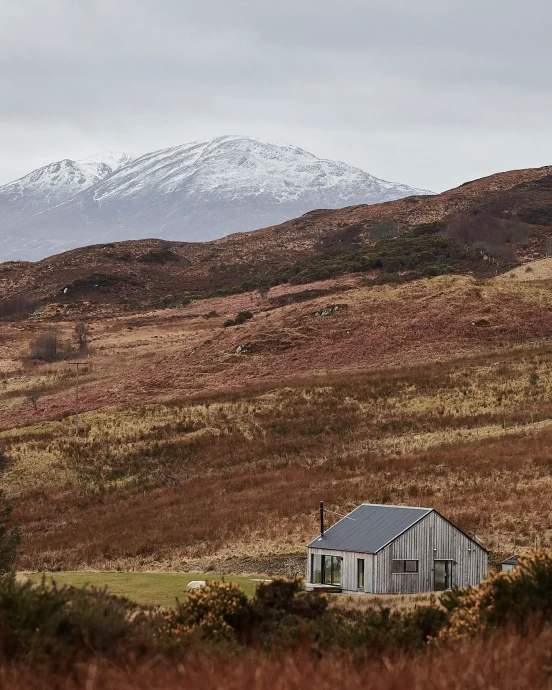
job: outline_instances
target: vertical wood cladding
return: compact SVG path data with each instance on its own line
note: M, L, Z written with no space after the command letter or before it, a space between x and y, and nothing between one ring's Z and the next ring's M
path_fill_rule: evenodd
M365 562L364 592L405 594L434 591L434 560L448 560L452 562L452 587L476 586L487 576L488 558L487 552L433 510L376 554L314 548L308 548L307 571L307 582L311 582L311 554L342 556L342 587L344 591L357 592L357 559L363 558ZM393 559L402 560L417 560L419 565L417 573L392 573L392 563Z
M416 593L434 590L434 560L452 560L452 587L476 586L487 576L488 564L488 556L486 552L455 527L435 512L431 512L381 551L375 556L375 593ZM391 563L393 559L410 559L419 561L419 572L410 574L391 573Z

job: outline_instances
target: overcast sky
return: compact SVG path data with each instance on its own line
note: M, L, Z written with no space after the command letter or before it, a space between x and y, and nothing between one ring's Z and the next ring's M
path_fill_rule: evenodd
M110 148L135 154L217 135L237 133L297 145L321 157L342 160L383 178L439 191L496 171L552 164L550 37L552 3L547 0L192 0L0 0L0 184L56 159L85 157Z

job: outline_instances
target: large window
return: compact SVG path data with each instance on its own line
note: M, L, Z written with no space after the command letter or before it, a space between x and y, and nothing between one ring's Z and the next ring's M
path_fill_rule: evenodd
M418 567L419 561L417 560L392 560L392 573L399 574L405 574L418 573L419 565Z
M311 582L314 584L341 585L341 570L342 558L337 556L311 554Z
M360 559L360 557L357 561L357 587L360 591L360 589L364 589L365 579L365 559Z
M322 573L323 573L322 560L322 555L312 554L311 559L311 582L315 584L322 584L323 580Z

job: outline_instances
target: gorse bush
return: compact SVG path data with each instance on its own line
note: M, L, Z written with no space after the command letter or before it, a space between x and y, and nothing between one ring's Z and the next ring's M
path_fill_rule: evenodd
M259 584L254 598L250 601L237 586L222 582L213 582L191 593L174 613L166 614L164 630L171 636L178 636L182 643L191 634L212 642L229 641L270 649L281 648L292 649L300 644L313 645L319 650L337 647L345 649L361 649L371 653L389 650L413 651L422 648L430 638L438 634L446 619L446 611L435 605L421 607L410 612L394 612L384 607L376 607L360 614L351 621L342 611L328 608L328 598L313 592L304 592L302 578L288 579L278 578L270 582Z
M470 636L509 624L522 628L528 621L538 619L549 622L552 617L552 549L541 548L519 557L517 567L510 573L501 572L487 579L477 588L461 590L454 590L443 595L441 602L448 612L448 626L440 632L440 639L455 639Z
M48 661L54 665L60 665L96 655L115 659L119 653L135 653L151 647L154 634L154 622L143 613L134 613L129 602L109 595L104 591L91 589L58 588L55 584L47 584L45 580L36 585L29 581L22 583L17 581L13 573L0 579L0 651L6 660L20 660L31 663Z
M184 604L180 605L176 618L178 622L184 624L190 630L199 629L201 633L208 637L231 638L238 632L242 632L249 623L251 616L251 605L246 595L236 584L214 581L190 593Z
M347 646L354 648L362 647L367 648L372 652L385 653L392 651L414 651L423 648L429 640L438 635L446 621L446 612L436 605L431 605L418 607L411 611L393 611L386 607L379 607L365 612L347 632L345 637Z
M295 615L307 618L316 618L324 614L327 609L327 599L320 597L313 593L303 592L303 582L302 578L289 579L277 578L267 583L261 583L257 586L254 608L255 614L259 619L272 618L278 619L287 615Z
M289 580L279 578L267 583L259 583L254 600L250 600L236 584L214 581L190 593L185 601L179 605L175 613L166 617L168 629L181 635L191 633L213 640L231 640L264 646L278 639L281 645L284 639L296 639L302 630L301 621L317 619L324 615L327 609L327 599L303 591L303 584L300 578Z
M101 590L58 587L42 581L39 585L17 582L13 573L0 580L0 653L7 659L32 664L48 661L57 667L98 655L111 660L180 653L189 649L217 648L221 652L249 647L271 650L311 649L317 654L333 650L346 650L366 656L393 653L411 653L424 649L428 643L450 642L507 626L522 631L532 622L548 623L552 614L552 551L543 549L520 559L520 566L511 573L502 573L485 581L481 587L445 593L440 601L402 612L377 605L364 611L329 608L326 596L302 591L302 580L277 580L259 585L255 596L251 600L235 585L223 582L212 582L193 592L174 609L167 611L143 611L126 600L113 597Z
M173 251L168 247L163 247L156 249L152 249L138 258L138 262L149 264L157 264L164 265L170 262L179 262L181 258L178 254Z

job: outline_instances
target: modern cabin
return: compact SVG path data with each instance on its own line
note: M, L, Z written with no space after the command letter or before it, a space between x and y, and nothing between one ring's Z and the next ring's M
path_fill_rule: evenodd
M362 504L325 531L323 508L321 503L321 535L307 545L307 589L322 588L335 591L392 594L418 593L476 586L488 575L488 551L432 508Z
M501 564L501 568L502 572L511 572L517 567L518 561L518 556L519 555L515 554L504 560Z

